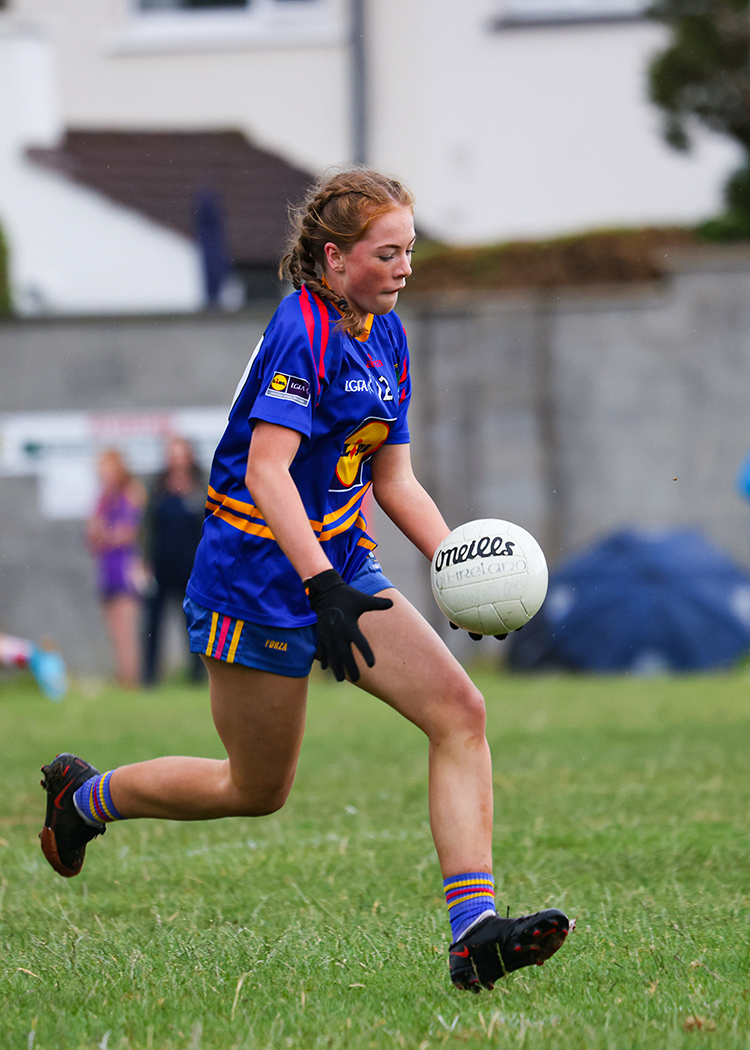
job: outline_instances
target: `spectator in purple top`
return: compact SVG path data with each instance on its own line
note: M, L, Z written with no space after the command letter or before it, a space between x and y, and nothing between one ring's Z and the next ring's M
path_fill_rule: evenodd
M101 490L95 511L87 523L87 543L96 561L97 581L105 625L113 648L117 681L125 688L137 688L140 680L139 624L141 611L141 600L147 581L138 546L138 538L145 500L145 488L129 471L120 452L114 449L107 449L100 454L98 468Z

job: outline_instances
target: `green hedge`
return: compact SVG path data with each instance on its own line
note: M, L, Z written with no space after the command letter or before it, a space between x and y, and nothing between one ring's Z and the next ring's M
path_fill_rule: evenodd
M8 256L7 244L3 232L1 225L0 227L0 316L8 316L11 312L11 301L9 279Z

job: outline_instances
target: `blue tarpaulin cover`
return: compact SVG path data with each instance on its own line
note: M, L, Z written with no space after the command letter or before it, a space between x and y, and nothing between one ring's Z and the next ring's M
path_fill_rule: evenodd
M624 530L610 535L583 552L567 560L551 571L548 593L540 612L522 630L509 636L509 663L512 668L528 670L558 668L585 671L647 673L707 670L730 665L750 649L750 574L695 531L644 532Z

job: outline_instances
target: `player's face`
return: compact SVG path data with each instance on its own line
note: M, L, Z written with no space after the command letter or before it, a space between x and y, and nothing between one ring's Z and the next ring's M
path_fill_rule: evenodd
M415 238L413 216L410 208L398 205L394 207L373 222L362 239L347 253L340 253L333 244L326 245L326 279L333 290L345 298L350 306L364 315L371 313L378 315L387 314L395 307L399 292L405 285L406 279L411 273L411 259Z

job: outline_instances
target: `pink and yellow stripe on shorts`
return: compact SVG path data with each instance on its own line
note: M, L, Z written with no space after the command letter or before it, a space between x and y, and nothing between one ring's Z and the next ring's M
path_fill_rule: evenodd
M212 611L212 619L208 642L204 655L218 659L233 664L245 621Z

